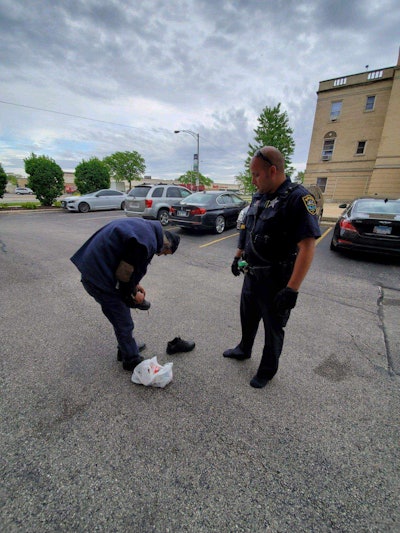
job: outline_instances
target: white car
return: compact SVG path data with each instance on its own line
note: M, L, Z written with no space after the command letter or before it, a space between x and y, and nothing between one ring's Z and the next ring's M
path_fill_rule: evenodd
M245 208L241 210L238 216L236 226L237 230L240 230L242 222L243 222L249 208L249 206L246 206Z
M117 190L109 189L104 189L98 191L80 196L71 196L62 199L61 206L69 211L85 213L89 211L100 210L125 209L126 194Z
M15 192L15 194L22 194L20 195L29 194L34 194L32 189L31 189L27 187L16 187Z

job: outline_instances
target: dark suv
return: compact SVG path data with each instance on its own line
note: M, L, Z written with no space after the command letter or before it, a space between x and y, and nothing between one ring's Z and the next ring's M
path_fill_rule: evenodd
M193 193L185 187L178 185L157 184L159 185L142 184L136 186L129 192L125 201L125 212L128 217L136 217L140 216L146 219L158 219L164 227L169 224L169 206L179 203L183 199Z

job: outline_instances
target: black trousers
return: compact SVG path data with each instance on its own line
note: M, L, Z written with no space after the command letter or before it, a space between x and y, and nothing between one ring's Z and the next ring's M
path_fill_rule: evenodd
M131 316L131 309L127 307L118 294L105 293L87 280L81 279L83 286L89 295L93 297L100 305L103 313L112 325L118 344L118 346L121 351L123 361L128 361L136 359L139 355L138 347L135 338L133 337L134 323Z
M261 377L271 379L277 373L280 355L282 351L284 339L284 330L290 314L290 310L280 315L276 312L273 302L277 292L285 286L282 282L277 281L272 272L260 270L257 274L245 274L241 295L240 310L242 337L239 346L245 354L251 355L254 342L261 318L263 322L265 335L263 353L257 374Z

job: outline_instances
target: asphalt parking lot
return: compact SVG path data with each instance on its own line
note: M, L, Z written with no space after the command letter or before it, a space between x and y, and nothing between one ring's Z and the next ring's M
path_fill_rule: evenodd
M134 386L117 361L114 336L96 303L85 294L69 257L100 225L123 214L116 213L34 213L0 216L0 293L2 453L1 472L3 483L1 521L3 531L228 532L397 532L400 528L399 430L400 418L399 374L389 364L382 314L390 309L378 307L379 286L385 286L387 301L397 302L400 277L398 264L364 263L329 254L327 242L322 240L287 329L279 374L263 391L252 389L248 384L257 367L263 337L258 335L253 358L240 363L222 358L222 351L238 340L240 283L228 270L237 239L235 229L217 237L184 235L177 255L154 258L143 284L153 305L149 313L133 312L139 339L147 342L146 358L156 354L161 363L173 361L174 381L164 390ZM166 343L177 335L196 340L196 349L188 354L166 355ZM399 317L400 305L393 305L390 316Z

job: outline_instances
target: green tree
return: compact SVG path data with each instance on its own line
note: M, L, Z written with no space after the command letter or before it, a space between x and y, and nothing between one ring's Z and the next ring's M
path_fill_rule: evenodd
M280 110L281 105L280 103L273 107L265 107L258 118L258 127L254 130L255 136L253 144L249 144L248 156L245 162L245 170L236 176L236 181L242 184L245 192L251 192L256 189L252 184L252 180L250 172L250 161L256 151L264 146L274 146L282 153L285 159L285 170L286 174L291 175L294 170L291 164L291 157L294 151L295 144L293 137L293 130L289 125L289 121L287 113Z
M294 182L299 183L304 183L304 179L305 173L304 171L298 171L297 175L296 176L293 180Z
M107 166L111 176L116 182L124 181L125 180L129 182L129 188L132 188L132 181L142 180L146 167L144 158L136 151L129 152L128 150L124 152L116 152L104 158L103 161Z
M87 161L83 160L75 169L75 183L80 193L84 194L101 189L106 189L110 187L110 174L107 165L102 161L95 157L94 157Z
M4 170L0 162L0 197L1 199L4 195L6 188L7 180L7 175Z
M197 172L192 170L190 170L185 173L178 178L178 182L182 183L183 184L187 184L196 185L197 176ZM199 173L199 184L206 186L210 186L213 182L213 180Z
M24 159L25 171L28 175L27 186L31 188L42 205L51 206L55 199L63 193L64 181L63 172L60 166L52 159L47 156L37 156L36 154L32 153L30 157Z

